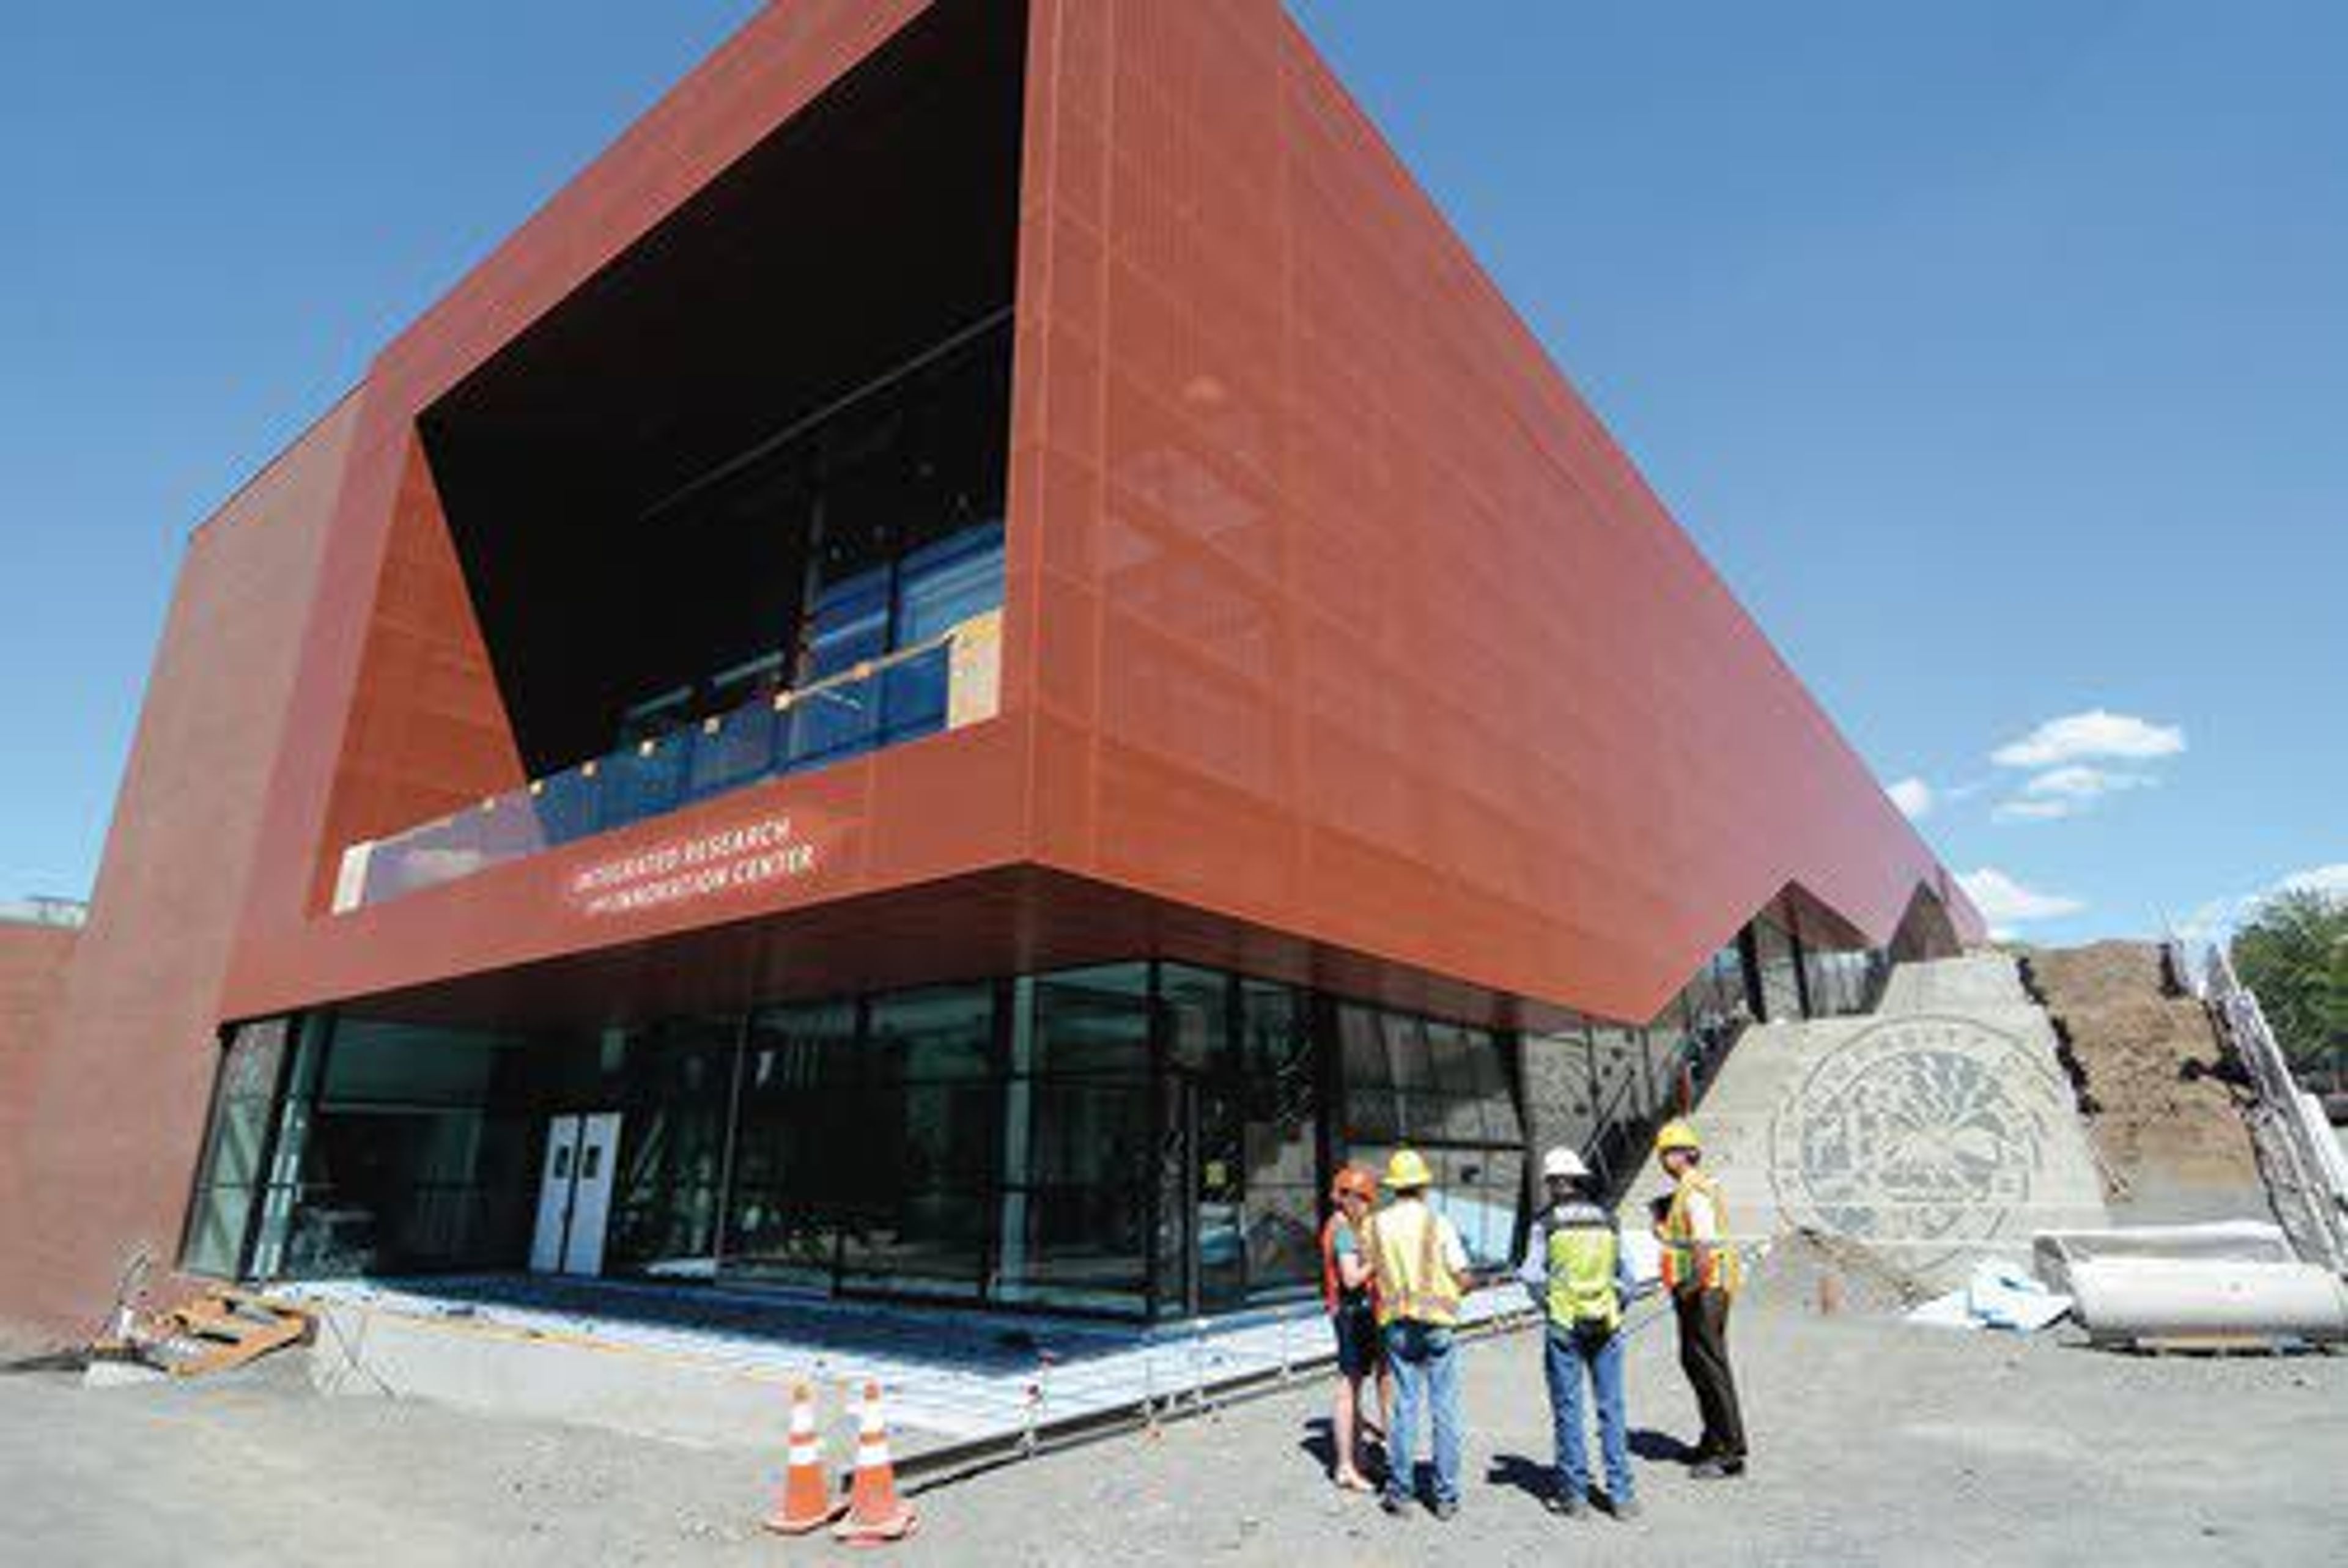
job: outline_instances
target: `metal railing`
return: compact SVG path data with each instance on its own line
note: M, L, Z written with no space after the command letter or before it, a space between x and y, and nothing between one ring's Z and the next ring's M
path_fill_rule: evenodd
M2302 1091L2252 991L2240 985L2224 948L2212 946L2207 958L2204 999L2224 1039L2249 1071L2257 1098L2248 1114L2258 1160L2286 1235L2302 1258L2348 1275L2348 1164L2316 1098Z
M682 729L607 753L396 834L353 844L343 851L332 906L335 914L356 909L664 815L730 791L994 717L1000 704L1000 610L968 618L935 639L863 662L842 673L748 702Z
M47 896L0 900L0 921L78 930L88 923L88 907L84 901Z

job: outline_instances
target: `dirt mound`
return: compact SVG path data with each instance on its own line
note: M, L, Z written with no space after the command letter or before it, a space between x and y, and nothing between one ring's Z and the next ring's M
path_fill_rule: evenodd
M2098 1153L2126 1189L2114 1194L2115 1205L2162 1208L2180 1218L2211 1217L2223 1212L2263 1214L2266 1203L2241 1106L2248 1099L2200 1002L2166 993L2160 948L2149 943L2108 941L2068 949L2029 948L2022 954L2026 981L2054 1019ZM2137 1213L2128 1218L2172 1217Z

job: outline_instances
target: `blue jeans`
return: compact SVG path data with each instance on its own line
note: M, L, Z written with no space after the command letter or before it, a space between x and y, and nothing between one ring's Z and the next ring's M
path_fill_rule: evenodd
M1395 1387L1392 1429L1387 1435L1388 1471L1386 1489L1389 1495L1407 1499L1415 1489L1415 1450L1419 1412L1423 1406L1430 1408L1436 1502L1456 1502L1459 1495L1461 1456L1458 1364L1451 1329L1406 1319L1387 1324L1384 1340Z
M1633 1497L1633 1481L1625 1425L1623 1383L1624 1343L1620 1329L1602 1339L1583 1337L1553 1322L1547 1327L1544 1348L1544 1368L1553 1417L1557 1477L1561 1494L1572 1498L1588 1494L1590 1479L1585 1446L1583 1389L1585 1373L1595 1393L1599 1432L1610 1500L1620 1503Z

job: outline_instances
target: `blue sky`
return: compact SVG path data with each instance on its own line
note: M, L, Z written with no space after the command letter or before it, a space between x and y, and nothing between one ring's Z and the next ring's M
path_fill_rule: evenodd
M1994 0L1952 5L1299 1L1292 7L1553 353L1886 783L1900 783L1934 845L2018 934L2055 940L2220 919L2293 876L2347 886L2348 245L2348 6ZM0 471L6 495L0 591L0 895L87 892L185 533L362 372L370 355L755 7L736 0L420 0L378 8L252 0L233 7L9 7L0 18Z

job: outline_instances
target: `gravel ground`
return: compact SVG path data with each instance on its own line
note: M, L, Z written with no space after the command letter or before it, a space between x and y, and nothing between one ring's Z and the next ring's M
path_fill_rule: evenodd
M1733 1327L1756 1461L1744 1481L1704 1488L1665 1456L1694 1421L1663 1323L1634 1340L1630 1399L1646 1516L1637 1522L1554 1521L1533 1500L1550 1447L1534 1339L1522 1334L1466 1349L1468 1488L1458 1520L1385 1519L1371 1501L1328 1488L1319 1459L1325 1387L1314 1386L959 1482L919 1496L924 1528L903 1555L937 1563L1410 1563L1468 1553L1479 1562L1520 1562L1560 1552L1591 1563L2073 1563L2124 1548L2132 1567L2168 1563L2339 1561L2348 1461L2348 1358L2140 1358L2091 1351L2053 1334L2031 1341L1921 1330L1855 1311L1817 1315L1814 1258L1776 1260ZM297 1365L285 1358L210 1386L88 1389L56 1373L0 1375L0 1563L753 1563L849 1555L827 1543L781 1542L752 1527L771 1496L778 1452L689 1449L592 1430L480 1419L419 1403L313 1397Z

